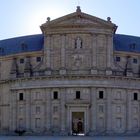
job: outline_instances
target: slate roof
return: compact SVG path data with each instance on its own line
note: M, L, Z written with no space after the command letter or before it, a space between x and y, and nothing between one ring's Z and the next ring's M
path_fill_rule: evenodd
M3 40L0 41L0 56L15 54L25 52L40 51L43 47L43 35L41 34L37 35L33 35L20 37L14 38Z
M133 36L127 35L115 34L113 40L114 50L119 51L133 52L140 53L140 37Z
M2 40L0 42L0 56L2 56L14 54L25 52L39 51L43 49L44 38L42 34L37 34L39 35L34 35L19 37L10 39ZM140 53L140 37L132 36L127 35L115 34L113 38L113 42L114 50L118 51L133 52Z

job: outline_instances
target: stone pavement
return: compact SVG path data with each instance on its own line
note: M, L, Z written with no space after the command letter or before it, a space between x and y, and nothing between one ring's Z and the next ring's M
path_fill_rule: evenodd
M118 137L116 136L98 136L92 137L84 136L86 137L80 136L67 136L69 137L61 136L52 136L54 137L50 136L0 136L0 140L140 140L140 136L129 136L125 137L127 136L121 136L123 137L119 136Z

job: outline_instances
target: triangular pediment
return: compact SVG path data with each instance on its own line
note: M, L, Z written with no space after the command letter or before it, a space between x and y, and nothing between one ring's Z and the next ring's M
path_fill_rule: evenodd
M80 27L86 27L93 28L91 27L110 28L115 29L116 27L116 25L111 22L109 17L107 21L91 15L89 15L80 11L79 13L79 11L59 18L51 21L48 18L48 20L44 25L43 23L41 27L42 31L45 29L52 29L50 28L55 29L58 27L60 30L60 28L64 28L77 27L75 26Z

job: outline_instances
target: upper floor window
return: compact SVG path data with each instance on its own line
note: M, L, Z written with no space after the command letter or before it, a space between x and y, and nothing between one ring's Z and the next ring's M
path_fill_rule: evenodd
M53 93L53 99L58 99L58 93L59 92L55 91Z
M138 100L138 93L134 93L133 95L133 99L136 100Z
M120 91L119 90L116 94L116 99L121 99L121 95L122 96Z
M130 51L135 51L136 47L136 43L132 43L131 45L130 43Z
M80 91L76 91L76 99L80 99Z
M53 108L53 112L54 114L58 112L58 106L54 106Z
M139 61L135 58L133 58L133 63L137 64L137 61Z
M36 114L39 114L41 109L40 110L40 106L37 106L36 109Z
M24 100L23 95L23 93L19 93L19 99L20 101Z
M121 61L119 60L121 60L119 56L116 56L116 61L119 62Z
M103 91L99 91L99 99L103 99L104 97L104 92Z
M23 51L27 51L28 48L26 43L24 42L22 42L21 45L21 50Z
M35 98L36 100L40 100L41 98L41 93L40 92L36 92L35 94Z
M20 60L21 65L22 64L24 63L24 59L22 57Z
M4 48L0 47L0 54L3 54L4 52Z
M41 57L36 57L36 62L40 62L41 61Z

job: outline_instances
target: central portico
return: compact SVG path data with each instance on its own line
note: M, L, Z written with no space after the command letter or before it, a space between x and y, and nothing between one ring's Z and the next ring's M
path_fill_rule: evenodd
M89 104L87 103L72 104L68 103L67 105L66 103L67 109L67 122L68 130L71 135L76 135L83 134L83 135L87 134L88 131L89 133Z
M66 81L66 84L68 81L68 87L80 89L82 91L79 86L81 86L83 82L85 86L84 80L82 81L80 78L82 75L89 75L93 76L97 74L106 75L111 75L113 70L112 71L113 63L113 35L117 29L116 25L112 23L110 18L107 18L107 21L101 19L87 14L82 12L78 5L76 12L70 14L51 21L48 17L46 23L41 25L41 29L44 36L44 58L40 67L38 67L37 71L42 71L47 75L51 76L52 75L59 75L66 78L71 79ZM86 134L92 131L96 131L96 119L90 111L95 111L92 103L83 99L78 99L65 101L64 93L63 91L61 98L61 130L62 134L70 133L71 135L76 134ZM72 79L72 75L79 75L78 83ZM102 119L101 123L101 127L104 126L104 120ZM63 83L60 88L64 88L65 82ZM63 80L60 80L59 83L60 85ZM51 86L55 86L55 82L54 84ZM90 121L93 124L89 124Z

